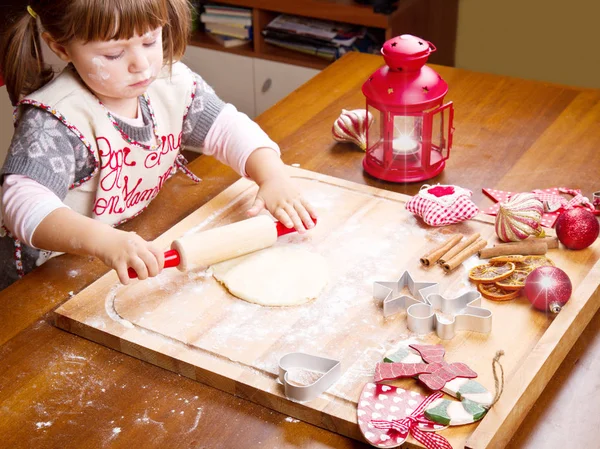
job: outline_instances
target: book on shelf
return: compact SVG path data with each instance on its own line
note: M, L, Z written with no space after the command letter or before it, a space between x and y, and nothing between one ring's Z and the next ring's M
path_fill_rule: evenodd
M265 42L279 47L312 55L331 61L336 59L346 52L342 48L321 47L318 48L314 46L305 44L295 43L269 38L265 38Z
M204 7L204 11L209 14L223 15L226 16L240 17L251 18L252 14L252 9L234 7L230 6L211 4L205 4Z
M283 14L278 16L265 27L261 32L267 43L280 47L313 55L330 60L335 60L349 51L356 51L372 53L378 53L381 47L380 39L375 36L365 27L307 18L291 16Z
M205 30L212 33L224 35L241 39L252 39L252 27L242 27L235 25L235 26L219 23L212 23L208 22L210 23L205 23Z
M240 39L233 37L216 34L210 33L206 33L207 37L208 36L217 43L221 45L226 48L229 48L241 46L246 44L250 41L246 39Z
M286 42L292 44L296 44L311 45L318 48L323 47L339 48L339 45L336 44L329 41L326 41L309 36L296 34L291 34L281 31L274 29L269 29L267 28L262 31L263 36L268 39L281 41Z
M293 36L302 36L309 37L341 47L351 47L357 39L363 37L366 32L366 28L364 27L296 16L281 14L271 21L266 27L267 30L275 30Z
M202 13L200 16L200 21L203 23L219 23L231 25L237 24L243 26L252 26L252 17L241 17L229 16L220 14L216 14Z

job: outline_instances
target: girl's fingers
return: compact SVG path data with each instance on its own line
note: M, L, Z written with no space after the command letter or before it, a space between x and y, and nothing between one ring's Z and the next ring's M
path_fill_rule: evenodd
M316 219L317 217L317 213L315 208L307 201L303 198L302 197L301 202L303 206L310 215L311 217ZM311 223L312 221L314 226L314 222L312 219L311 221Z
M118 276L121 283L121 284L126 285L130 282L130 279L128 273L126 264L122 263L115 267L114 266L115 272L116 270Z
M285 210L285 211L292 221L293 225L297 232L301 234L305 232L306 230L302 220L298 214L298 213L295 208L291 205L286 205Z
M135 270L137 274L138 279L143 280L148 278L148 269L144 260L143 260L138 256L134 257L133 256L129 263L129 266Z
M258 197L257 197L254 202L251 208L247 211L247 215L251 217L256 216L261 210L265 208L265 203L263 199Z
M287 213L284 208L280 207L273 212L273 214L285 227L290 228L294 227L294 223L293 222Z
M150 250L154 256L155 256L158 267L158 274L161 272L164 267L165 262L164 257L164 251L161 249L151 245Z
M146 251L142 251L138 256L144 263L147 270L148 277L153 277L159 274L160 270L157 259L156 255L149 249Z
M303 224L306 229L311 229L314 227L314 223L312 218L309 212L305 207L299 200L295 205L295 209L299 216Z

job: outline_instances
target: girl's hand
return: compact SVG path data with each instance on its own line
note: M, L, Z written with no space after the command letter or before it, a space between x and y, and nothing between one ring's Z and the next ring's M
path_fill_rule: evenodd
M102 235L98 240L97 248L95 248L94 255L103 261L109 267L115 269L122 284L128 284L130 280L128 273L128 267L133 268L136 272L139 279L141 280L158 275L162 270L164 266L164 255L163 251L152 243L145 240L134 232L128 232L108 227L106 235Z
M270 178L262 182L253 205L246 213L250 216L255 216L265 207L275 218L281 222L288 228L294 227L299 233L304 233L306 229L310 229L314 227L314 223L312 217L316 217L316 213L312 207L301 195L292 183L288 176L284 175Z
M55 210L49 214L41 221L32 237L32 242L35 247L53 251L75 254L96 256L108 266L116 270L122 284L128 284L130 279L126 268L131 267L137 272L139 280L158 275L164 266L164 253L152 243L146 241L135 233L119 230L99 221L82 215L68 208L64 207Z

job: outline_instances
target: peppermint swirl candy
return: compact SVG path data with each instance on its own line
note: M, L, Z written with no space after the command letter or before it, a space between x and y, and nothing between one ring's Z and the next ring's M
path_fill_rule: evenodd
M544 236L544 231L541 225L541 220L543 212L543 204L533 193L520 193L511 197L508 201L501 203L496 217L495 228L497 236L504 242L514 242L523 240L532 235L539 237Z
M364 151L366 151L366 131L373 121L373 115L364 109L348 110L342 109L341 115L337 118L332 127L332 133L335 140L342 142L350 142L356 144Z

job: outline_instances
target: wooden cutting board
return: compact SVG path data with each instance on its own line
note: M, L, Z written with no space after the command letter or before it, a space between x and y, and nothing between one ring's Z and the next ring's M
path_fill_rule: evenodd
M275 245L300 247L322 254L328 262L329 281L319 298L307 304L288 308L265 308L233 297L205 271L182 272L167 268L159 277L122 286L112 271L55 310L56 326L120 351L297 418L362 441L356 418L356 404L364 384L372 380L374 366L385 352L406 339L414 343L445 344L447 362L465 362L479 374L478 380L493 392L492 360L497 350L504 350L505 389L501 399L480 423L447 429L443 433L454 447L484 448L499 432L509 439L600 304L600 241L584 251L550 250L548 256L570 276L574 286L572 299L555 319L533 309L523 297L504 303L483 300L483 306L493 311L493 329L489 335L461 331L453 340L441 341L433 334L418 336L408 331L404 312L384 319L380 302L371 297L374 281L396 281L407 269L416 281L440 283L440 293L453 297L474 288L467 276L468 269L481 262L474 256L449 275L436 266L426 269L419 265L419 258L451 233L479 233L491 243L495 241L492 217L481 215L465 223L433 229L405 210L406 196L299 169L290 169L304 195L319 211L319 225L306 235L292 234L280 238ZM279 358L288 353L300 351L341 361L343 376L325 393L309 403L297 403L287 399L277 378ZM157 242L167 249L173 240L189 232L196 232L242 220L256 193L256 185L243 178L161 236ZM414 380L402 380L397 385L427 394ZM422 447L411 438L407 447Z

